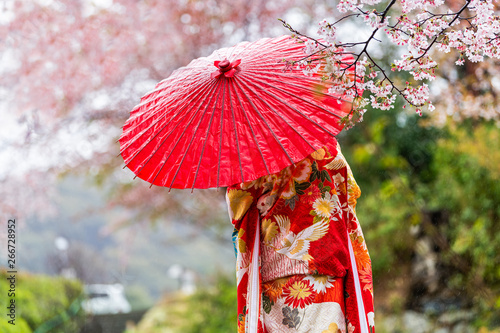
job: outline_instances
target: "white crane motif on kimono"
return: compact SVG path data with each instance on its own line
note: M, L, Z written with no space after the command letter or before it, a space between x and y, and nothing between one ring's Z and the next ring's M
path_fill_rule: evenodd
M329 220L325 218L301 231L297 234L289 231L290 227L290 222L289 217L278 215L274 217L280 228L280 232L288 235L282 240L280 249L276 249L276 252L285 255L291 259L308 260L312 259L312 257L308 252L311 241L315 241L323 237L328 232L329 226Z

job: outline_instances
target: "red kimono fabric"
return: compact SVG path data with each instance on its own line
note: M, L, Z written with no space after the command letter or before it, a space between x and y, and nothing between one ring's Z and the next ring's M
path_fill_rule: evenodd
M275 174L262 177L254 181L231 186L226 191L230 217L235 228L233 236L237 257L238 305L238 332L261 333L267 332L374 333L373 293L371 263L361 228L356 216L355 207L360 191L338 144L334 141L313 153L301 161Z

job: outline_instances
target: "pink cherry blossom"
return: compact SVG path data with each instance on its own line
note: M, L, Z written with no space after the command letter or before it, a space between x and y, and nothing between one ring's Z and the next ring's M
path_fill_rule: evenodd
M397 96L401 96L408 105L421 115L424 109L432 112L435 108L430 99L429 82L435 80L438 63L433 58L434 52L448 53L458 58L455 62L456 66L463 65L466 60L472 62L483 62L486 57L500 59L500 19L492 0L464 0L459 9L447 7L443 0L406 0L392 1L370 0L340 0L337 9L347 15L333 23L323 20L318 31L324 43L306 44L305 50L306 54L315 54L317 61L328 65L330 81L330 92L353 98L351 117L344 119L347 127L352 127L352 120L361 121L367 104L382 111L393 108ZM340 41L335 27L347 19L362 20L372 31L371 36L363 42ZM394 60L390 71L371 55L368 47L378 42L393 44L401 50L399 58ZM339 65L339 53L352 53L355 59L356 81L350 82L344 74L348 67ZM410 73L413 80L401 87L391 79L391 70ZM309 74L314 66L308 63L304 73ZM363 89L369 91L370 96L364 98L360 94ZM380 10L380 5L385 3L385 9ZM385 40L380 39L383 34L387 36ZM294 31L305 38L309 37ZM378 43L382 49L386 46Z

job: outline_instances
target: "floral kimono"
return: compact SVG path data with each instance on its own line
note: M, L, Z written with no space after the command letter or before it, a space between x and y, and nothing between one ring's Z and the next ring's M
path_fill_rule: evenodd
M269 332L374 333L373 295L371 263L362 232L355 213L356 200L361 194L338 144L334 141L313 153L301 161L275 174L262 177L254 181L228 187L226 196L234 230L233 238L237 256L238 308L238 332L260 333Z

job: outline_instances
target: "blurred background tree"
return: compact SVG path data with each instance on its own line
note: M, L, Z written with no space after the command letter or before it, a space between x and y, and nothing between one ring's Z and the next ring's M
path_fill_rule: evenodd
M106 192L106 209L122 209L123 213L110 224L102 226L102 232L110 235L120 228L179 222L193 224L198 232L229 243L230 234L222 191L174 191L167 195L165 189L153 187L133 177L123 166L116 141L129 112L144 93L176 68L216 49L242 41L286 34L276 18L283 18L299 30L314 33L316 22L325 17L336 18L335 3L323 1L285 1L107 0L5 0L0 3L0 100L2 120L0 159L0 213L21 219L34 215L47 218L58 211L52 200L62 176L84 175ZM340 135L339 139L363 192L358 211L373 261L376 306L385 317L411 310L437 317L448 311L464 309L472 313L475 327L494 327L500 325L500 188L499 89L498 63L490 60L477 65L467 62L460 69L454 66L455 57L442 57L439 78L430 86L437 110L420 118L401 109L384 112L368 110L364 123ZM178 325L190 325L218 332L233 331L218 326L221 320L235 328L236 319L227 323L236 304L230 280L222 278L179 304L190 310L173 310L186 321ZM374 50L381 61L389 62L396 49ZM361 28L347 25L345 32L356 38L366 33ZM406 330L393 325L385 331ZM395 73L394 80L407 80ZM191 240L192 234L184 233L182 237ZM170 237L159 235L172 242L177 236Z
M170 0L166 1L92 0L60 0L34 1L8 0L1 3L2 16L0 53L2 57L0 92L2 104L4 133L0 137L5 147L1 153L2 158L9 159L17 168L4 166L0 169L3 199L0 210L13 214L49 214L51 189L58 175L68 171L88 174L100 182L109 184L114 199L111 204L138 207L138 218L156 218L167 209L177 210L183 206L187 193L174 193L165 201L162 189L150 189L139 182L131 182L129 173L121 171L122 162L116 140L120 134L120 129L132 108L148 90L178 67L188 64L194 58L209 54L215 49L242 41L283 34L284 30L277 22L277 17L290 17L294 22L298 18L302 25L311 23L312 18L330 6L309 1L192 1ZM18 183L29 183L30 191L17 191L19 195L15 195ZM150 201L149 209L144 209L144 200Z

